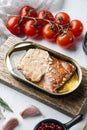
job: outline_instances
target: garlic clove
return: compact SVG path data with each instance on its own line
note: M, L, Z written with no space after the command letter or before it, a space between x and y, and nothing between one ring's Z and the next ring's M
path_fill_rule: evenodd
M2 127L2 130L12 130L17 126L18 126L19 123L17 118L13 117L14 118L7 119L4 123Z
M24 118L33 116L37 116L41 114L40 110L36 107L36 106L32 105L26 108L21 112L20 111L20 115Z

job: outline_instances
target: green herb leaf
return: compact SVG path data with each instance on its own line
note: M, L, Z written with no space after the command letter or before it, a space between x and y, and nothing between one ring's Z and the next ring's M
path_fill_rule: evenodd
M5 109L11 112L13 112L13 111L8 105L1 97L0 99L0 105Z

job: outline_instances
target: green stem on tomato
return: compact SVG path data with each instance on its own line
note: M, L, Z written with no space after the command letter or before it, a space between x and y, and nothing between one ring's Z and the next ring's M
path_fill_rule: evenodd
M39 18L26 16L22 16L22 18L20 24L22 22L24 18L28 18L28 19L36 21L35 22L35 27L37 23L37 20L42 20L48 22L50 25L52 30L54 28L53 25L54 23L58 29L58 33L55 35L58 35L62 33L64 34L64 30L66 30L63 28L68 27L69 28L70 27L70 23L62 25L60 25L54 21L48 20L43 18Z
M28 15L31 15L32 11L33 13L34 8L32 8L28 10Z

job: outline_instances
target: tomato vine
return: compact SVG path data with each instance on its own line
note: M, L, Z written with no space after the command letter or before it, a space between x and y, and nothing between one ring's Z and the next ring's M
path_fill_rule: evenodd
M76 19L72 20L68 14L64 12L58 12L54 17L53 14L48 10L41 10L38 14L37 12L33 7L29 6L23 6L19 11L19 15L17 16L10 16L7 21L6 23L6 27L7 27L9 31L15 35L21 35L19 34L23 33L28 36L34 38L38 38L40 36L49 41L54 42L55 42L62 47L67 48L74 44L73 43L75 38L73 37L77 37L81 35L83 30L83 25L81 21ZM72 39L74 40L71 40Z

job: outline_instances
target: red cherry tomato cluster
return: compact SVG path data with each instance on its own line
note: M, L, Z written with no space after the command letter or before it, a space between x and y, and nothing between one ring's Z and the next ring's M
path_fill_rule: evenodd
M19 15L17 16L11 16L7 19L6 26L10 32L14 34L14 35L18 35L22 33L23 33L28 36L32 38L35 38L42 37L47 40L51 42L55 42L59 45L64 48L67 48L71 46L74 42L75 38L81 35L83 30L83 25L81 21L76 19L72 20L71 20L69 15L67 13L63 12L58 12L54 17L53 14L48 10L41 10L41 11L37 13L37 12L33 7L29 6L23 6L19 11Z

